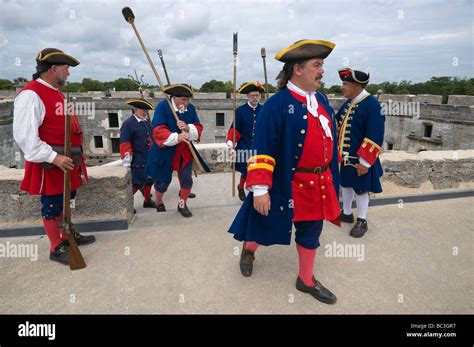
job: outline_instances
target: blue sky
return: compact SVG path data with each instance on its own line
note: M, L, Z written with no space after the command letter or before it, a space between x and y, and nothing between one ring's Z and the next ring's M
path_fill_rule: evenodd
M194 1L14 1L0 0L0 78L12 79L20 76L30 78L34 71L36 54L44 47L54 47L64 50L82 62L79 66L71 69L70 81L80 81L85 77L106 81L133 74L134 67L147 83L157 84L130 25L126 23L121 14L122 7L130 6L135 14L137 27L157 67L161 70L156 49L162 48L172 82L187 82L196 87L211 79L232 80L232 32L239 32L239 65L237 75L238 85L246 81L255 80L263 81L263 69L260 48L265 47L267 51L267 65L269 82L275 84L274 79L283 65L272 57L281 49L300 39L324 39L336 43L335 49L325 62L324 82L329 86L340 83L336 69L346 66L371 72L371 82L410 80L414 82L424 81L433 76L473 77L473 1L331 1L277 1L273 0L251 1L198 0Z

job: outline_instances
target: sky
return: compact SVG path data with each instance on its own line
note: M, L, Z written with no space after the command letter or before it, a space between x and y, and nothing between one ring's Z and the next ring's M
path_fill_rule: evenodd
M354 1L220 0L170 1L150 0L138 1L86 0L52 1L46 0L26 1L0 0L0 79L30 78L35 69L35 56L45 47L57 47L81 61L79 66L70 69L69 81L78 82L85 78L108 81L134 74L134 68L146 83L158 85L131 26L123 18L121 10L124 6L130 6L136 17L135 24L160 74L161 79L165 81L156 49L162 49L170 78L172 83L188 83L198 88L205 82L213 79L225 81L233 79L233 61L232 44L233 32L238 32L238 52L237 85L254 80L264 82L263 64L259 49L266 47L268 82L275 85L275 78L283 64L273 58L278 51L301 39L327 40L336 43L335 48L325 61L324 81L326 86L341 84L336 70L346 66L371 73L371 83L408 81L422 82L436 76L474 77L473 60L473 0L425 1L421 0L401 1Z

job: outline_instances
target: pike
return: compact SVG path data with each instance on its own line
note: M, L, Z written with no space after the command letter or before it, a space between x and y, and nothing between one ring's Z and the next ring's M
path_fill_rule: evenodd
M160 59L165 75L167 82L168 85L172 85L171 84L169 77L164 60L162 50L160 49L158 49L158 55Z
M236 75L237 65L238 43L238 31L233 34L233 141L232 139L233 146L235 146L236 140L236 83ZM235 163L236 157L232 163L232 197L235 197Z
M264 75L265 85L266 99L267 101L269 97L268 88L267 70L266 67L266 49L262 47L261 50L261 56L263 61Z
M125 18L126 22L130 24L132 27L142 48L150 66L154 74L162 91L164 86L158 73L148 53L148 52L134 23L135 17L133 11L128 7L124 7L122 10L123 17ZM196 165L199 171L204 172L205 170L202 165L197 156L194 148L190 142L187 144L190 151L193 157L194 163L193 161L193 166ZM172 113L177 123L179 119L173 107L169 98L165 98Z
M71 175L70 170L67 169L64 174L63 210L63 217L61 222L61 226L68 236L69 248L69 266L71 270L78 270L86 267L86 264L79 249L74 235L75 233L75 227L72 222L71 211ZM65 107L65 132L64 155L70 158L71 156L71 115L69 115L69 107ZM66 95L66 104L69 105L69 92Z

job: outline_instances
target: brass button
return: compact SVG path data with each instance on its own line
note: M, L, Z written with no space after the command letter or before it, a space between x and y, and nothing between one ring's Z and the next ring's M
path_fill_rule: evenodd
M268 161L268 159L264 159L264 162L267 163Z
M284 209L284 207L282 206L280 206L280 210L283 211Z
M323 186L322 184L321 189L324 190L325 188L324 184Z
M295 168L290 169L293 171L295 171Z
M326 197L326 195L322 195L322 199L325 199Z
M302 104L302 108L306 108L307 105L304 103Z
M301 131L301 134L305 134L305 130L303 128Z
M324 176L319 177L322 179L324 179Z
M327 139L325 138L327 137L323 136L323 140Z
M300 144L299 142L298 147L300 147L301 149L302 145L301 142Z
M296 155L293 157L296 159L300 158Z
M304 114L303 119L307 119L307 115L305 115Z
M299 186L300 188L303 187L303 184L300 183Z
M314 181L310 181L310 185L313 185L314 183Z

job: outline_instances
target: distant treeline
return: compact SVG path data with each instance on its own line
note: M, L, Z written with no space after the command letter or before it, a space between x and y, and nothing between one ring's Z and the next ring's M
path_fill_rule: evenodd
M369 84L366 89L372 94L376 94L380 91L385 94L430 94L443 96L443 102L446 102L448 95L474 95L474 78L442 77L433 77L426 82L414 83L404 80L400 82L385 82L378 84ZM71 92L104 91L111 90L120 91L136 91L138 88L137 84L129 78L119 78L113 81L107 82L103 82L85 77L81 82L69 82L63 90ZM202 84L200 88L194 88L200 92L225 92L228 96L233 93L232 81L219 81L214 79ZM4 79L0 79L0 90L14 90L16 84L27 81L27 78L19 77L12 81ZM321 91L330 94L342 94L341 85L334 85L327 88L323 85ZM268 88L269 93L274 93L277 88L269 83ZM157 86L151 85L142 86L147 89L158 89Z

